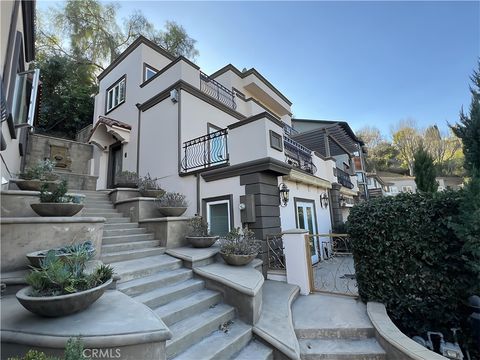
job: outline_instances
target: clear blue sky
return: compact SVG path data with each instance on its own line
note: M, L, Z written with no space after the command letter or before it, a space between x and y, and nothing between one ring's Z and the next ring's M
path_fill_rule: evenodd
M369 124L378 127L387 135L392 125L402 119L413 118L422 127L435 123L446 130L446 122L456 122L461 105L467 108L470 102L469 78L480 54L480 2L236 2L188 2L122 1L119 15L123 17L139 8L158 27L162 27L166 20L173 20L184 26L190 36L196 39L200 55L196 62L207 73L211 73L230 62L240 69L254 67L268 79L293 102L293 113L298 118L337 119L348 121L354 130ZM49 4L39 0L39 6L43 8Z

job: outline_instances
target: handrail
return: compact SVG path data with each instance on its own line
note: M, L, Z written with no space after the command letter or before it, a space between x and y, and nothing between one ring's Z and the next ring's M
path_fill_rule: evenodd
M210 77L206 74L200 71L200 89L207 94L212 97L235 110L236 109L235 94L234 92Z
M183 143L184 157L181 164L184 171L194 170L211 167L210 166L228 163L229 158L227 141L228 129L221 129L221 130L204 135L187 141Z
M350 179L350 175L346 172L338 168L336 168L336 176L340 184L347 188L352 189L354 188L354 186Z

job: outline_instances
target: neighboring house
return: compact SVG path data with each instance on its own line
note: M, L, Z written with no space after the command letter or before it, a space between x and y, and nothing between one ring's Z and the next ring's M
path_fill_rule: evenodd
M348 124L343 121L313 120L309 119L292 119L293 132L291 137L303 145L315 151L317 155L324 159L331 159L335 160L334 176L338 185L339 196L338 201L339 208L334 203L332 207L333 221L334 225L339 225L347 220L349 209L356 201L367 199L369 195L366 185L365 154L364 143L358 139Z
M463 188L463 179L462 177L454 176L446 176L444 177L437 177L436 179L439 185L438 190L439 191L448 190L446 189L457 190Z
M273 85L254 69L241 72L230 64L210 75L203 73L196 64L183 57L175 57L141 36L123 52L99 77L99 92L96 96L94 126L88 142L97 145L91 172L98 176L97 189L115 187L115 178L119 171L129 170L159 178L164 190L185 193L189 202L187 217L197 214L205 217L214 233L222 235L234 227L248 225L259 239L293 228L306 228L312 233L328 233L332 227L329 202L339 201L340 181L346 182L349 196L357 196L358 190L355 171L345 172L334 157L324 156L299 143L291 133L291 102ZM289 202L280 207L279 188L289 188ZM314 248L313 261L319 260Z
M28 70L29 64L34 58L35 54L34 49L35 32L34 28L35 10L35 1L0 1L0 8L1 26L0 30L1 42L0 56L1 62L1 87L0 91L1 111L1 123L0 146L2 189L7 187L9 179L13 178L21 171L24 164L24 158L29 130L33 123L38 102L37 96L39 79L39 70Z
M415 181L415 177L400 174L396 173L386 172L377 172L378 177L386 184L387 188L384 195L389 196L394 196L400 193L405 192L410 192L414 193L418 190Z
M366 173L367 181L367 185L369 197L370 198L380 197L385 196L386 192L388 192L388 186L382 178L376 173Z

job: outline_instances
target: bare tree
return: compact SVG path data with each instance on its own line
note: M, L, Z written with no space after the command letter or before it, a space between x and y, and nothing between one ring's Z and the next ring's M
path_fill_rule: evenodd
M399 160L401 160L403 164L407 166L409 170L410 176L413 176L414 156L416 152L422 144L423 140L414 120L412 119L407 119L399 122L396 127L392 129L393 146L397 149Z

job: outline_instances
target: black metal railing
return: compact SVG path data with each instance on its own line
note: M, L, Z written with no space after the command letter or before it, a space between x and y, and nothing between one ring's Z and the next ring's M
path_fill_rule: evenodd
M285 259L283 242L281 233L276 235L267 235L266 241L267 243L267 266L268 270L286 270L286 263Z
M292 139L287 136L284 136L284 149L286 159L286 163L309 173L314 174L316 173L317 169L313 163L312 158L312 154L310 150L304 146Z
M186 172L210 167L214 165L218 165L228 163L228 150L227 139L228 129L223 129L218 131L210 133L188 141L183 144L183 152L182 169Z
M218 82L210 78L209 76L202 72L200 72L200 90L224 104L235 110L236 109L235 94L233 91L227 88Z
M284 133L285 135L289 136L298 134L299 132L296 130L291 126L285 123L284 123L283 127Z
M354 186L352 182L351 181L350 175L346 172L338 168L336 168L336 176L339 183L343 186L350 189L353 189Z

